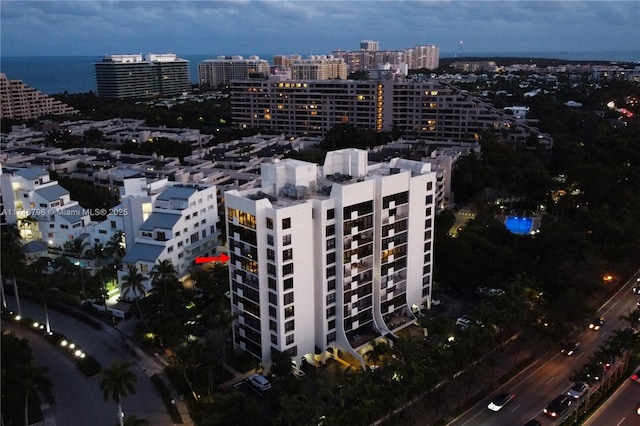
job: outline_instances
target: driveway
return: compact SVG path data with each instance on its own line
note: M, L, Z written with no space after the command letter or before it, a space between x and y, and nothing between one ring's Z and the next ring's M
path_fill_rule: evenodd
M122 404L125 415L135 414L139 418L145 418L150 425L169 426L173 424L164 404L150 378L154 373L161 373L164 368L145 355L133 357L123 345L119 331L105 324L101 330L97 330L62 313L49 309L49 314L52 330L62 333L96 359L104 369L109 366L112 360L126 360L133 363L132 370L138 378L136 385L136 394L124 398ZM95 426L113 426L117 419L117 405L113 402L104 402L99 387L101 378L86 378L65 355L55 349L38 334L23 330L24 335L35 348L33 353L39 364L51 368L49 375L54 384L53 392L57 402L53 409L57 426L76 426L81 424ZM22 314L40 322L45 318L42 307L21 299ZM16 309L15 299L7 295L8 309Z

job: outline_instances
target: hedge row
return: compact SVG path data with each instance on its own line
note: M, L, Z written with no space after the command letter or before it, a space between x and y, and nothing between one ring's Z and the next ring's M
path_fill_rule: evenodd
M173 422L175 423L184 424L183 420L175 404L175 400L171 397L171 393L162 379L155 373L151 378L162 399Z

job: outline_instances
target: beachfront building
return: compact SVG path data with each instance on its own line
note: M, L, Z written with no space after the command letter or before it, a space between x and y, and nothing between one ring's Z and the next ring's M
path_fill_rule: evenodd
M246 59L238 55L232 56L220 56L215 59L208 59L199 63L198 68L198 78L200 86L215 87L221 84L227 84L232 80L242 80L256 78L268 78L270 71L270 66L267 60L261 59L257 56L251 56Z
M430 70L439 68L439 47L433 44L421 45L417 45L413 47L400 50L380 50L378 41L366 40L360 43L360 49L351 51L336 50L331 52L332 57L343 59L347 65L349 72L367 71L379 69L386 65L390 66L393 69L405 68L412 69L428 69Z
M4 73L0 73L0 118L23 120L29 120L36 119L45 115L74 115L80 112L54 98L44 94L33 88L25 84L20 80L10 80Z
M338 124L349 124L355 127L386 131L396 130L406 137L438 141L475 142L481 130L490 129L500 133L504 140L521 144L530 144L532 149L541 146L550 150L553 142L550 136L542 133L513 116L474 96L444 81L397 78L392 72L377 80L295 80L284 81L268 80L235 80L231 82L231 105L233 121L239 126L261 128L291 136L321 136Z
M346 79L348 75L346 63L341 59L335 58L331 56L321 55L311 55L307 58L293 62L290 66L291 72L291 79L298 80L319 80Z
M228 243L234 347L250 354L268 371L274 352L287 353L297 365L304 362L319 366L329 357L348 357L365 366L364 354L375 339L387 339L413 322L415 314L429 305L431 296L436 175L426 163L395 158L385 163L369 164L367 151L355 149L328 152L323 166L303 161L289 159L262 164L262 187L254 189L225 191L226 222Z
M145 56L141 54L118 54L106 55L102 61L94 63L98 93L101 97L125 99L143 99L162 96L181 96L191 91L188 75L188 60L178 58L175 54L167 53L165 54L149 54Z

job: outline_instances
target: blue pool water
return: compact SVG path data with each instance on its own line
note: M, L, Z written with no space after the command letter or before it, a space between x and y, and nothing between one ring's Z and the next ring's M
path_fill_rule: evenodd
M531 233L533 222L533 218L529 217L507 216L505 221L505 225L510 232L516 234L523 235Z

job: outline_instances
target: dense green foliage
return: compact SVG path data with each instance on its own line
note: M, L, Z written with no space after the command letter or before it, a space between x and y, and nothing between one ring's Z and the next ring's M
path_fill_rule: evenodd
M41 420L42 416L39 407L39 400L35 391L35 386L39 386L50 394L52 384L46 376L47 369L38 367L33 358L31 349L26 339L19 338L3 329L1 342L2 376L2 425L18 425L35 423Z

